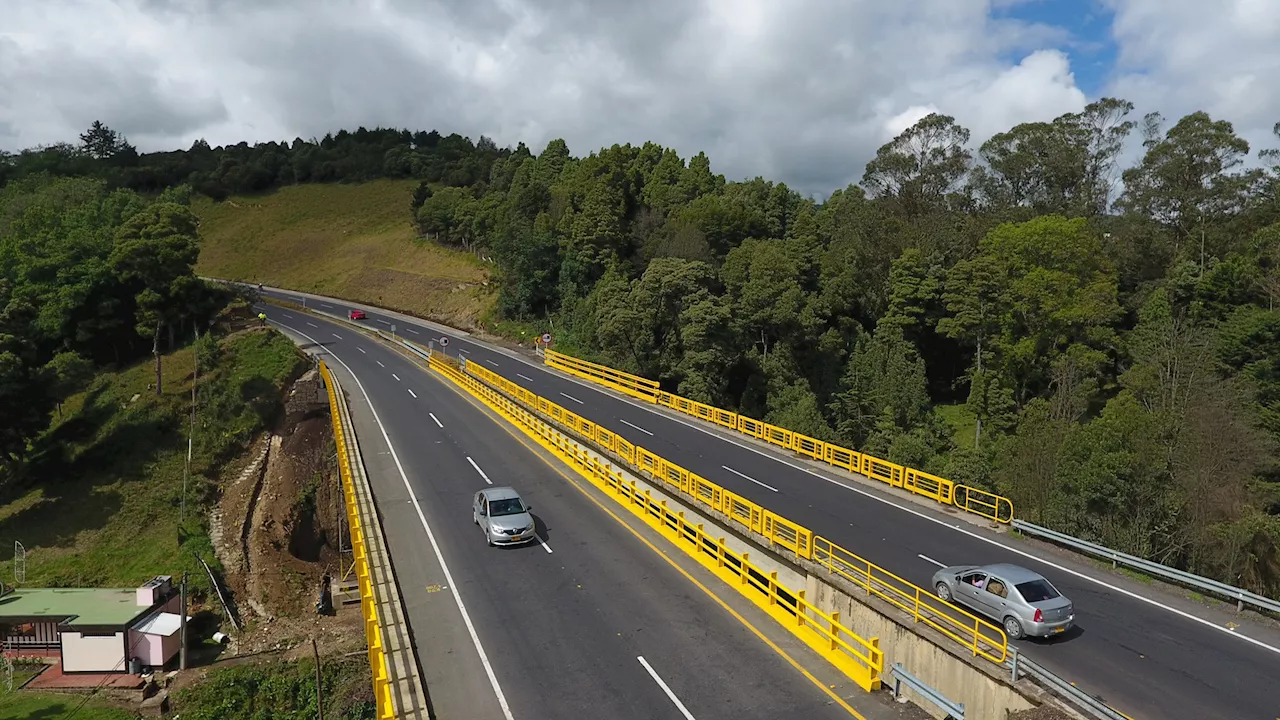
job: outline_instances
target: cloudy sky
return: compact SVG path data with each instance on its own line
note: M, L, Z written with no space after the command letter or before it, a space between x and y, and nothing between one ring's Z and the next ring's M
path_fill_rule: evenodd
M70 139L96 118L124 133L143 151L187 147L199 136L217 144L320 136L332 129L382 125L490 136L501 146L524 141L538 152L550 138L565 137L575 155L617 142L657 141L689 155L705 149L717 170L731 179L760 175L787 182L803 192L822 194L860 178L864 164L878 146L930 110L953 115L973 132L974 144L1021 121L1049 119L1103 95L1118 95L1173 119L1198 108L1231 122L1257 149L1277 144L1269 129L1280 119L1280 0L648 0L0 0L0 148L9 150Z

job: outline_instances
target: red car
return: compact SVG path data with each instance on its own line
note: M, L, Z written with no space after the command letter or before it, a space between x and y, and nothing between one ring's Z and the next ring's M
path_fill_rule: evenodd
M366 319L366 315L364 311L358 310L351 310L349 313L349 319L354 320L361 320Z

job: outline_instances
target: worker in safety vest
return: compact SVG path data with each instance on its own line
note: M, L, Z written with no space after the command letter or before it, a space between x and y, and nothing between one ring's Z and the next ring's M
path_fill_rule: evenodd
M267 318L267 315L264 313L259 313L258 318L262 324L263 325L265 326Z

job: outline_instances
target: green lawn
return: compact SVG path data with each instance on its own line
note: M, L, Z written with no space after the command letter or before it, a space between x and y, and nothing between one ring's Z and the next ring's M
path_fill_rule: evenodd
M965 403L942 405L935 406L940 417L951 427L955 444L959 447L967 447L972 448L975 429L977 424L976 416L971 412Z
M193 199L193 212L200 218L201 253L197 269L203 275L279 286L378 305L468 329L490 313L497 296L488 265L471 254L418 239L411 224L410 203L417 180L380 180L356 184L309 184L290 186L260 196L234 197L217 204L204 197Z
M194 352L183 348L163 358L163 395L158 397L148 385L154 381L154 365L148 360L118 372L101 373L85 391L69 399L46 433L36 441L25 484L7 489L0 501L0 548L12 548L15 540L27 547L25 587L132 587L155 575L189 573L196 592L208 589L206 573L193 557L192 550L216 567L204 515L221 471L237 460L277 408L283 388L309 363L289 340L273 332L254 330L221 341L221 361L200 376L200 411L188 494L187 523L179 530ZM12 557L7 557L0 571L6 581L13 582Z

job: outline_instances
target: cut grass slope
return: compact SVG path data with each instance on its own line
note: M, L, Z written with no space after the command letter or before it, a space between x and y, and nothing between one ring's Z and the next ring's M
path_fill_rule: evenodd
M36 445L27 488L5 498L0 506L0 548L12 548L16 539L28 549L25 586L131 587L155 575L189 572L194 590L208 592L208 579L192 552L216 566L204 516L220 474L241 455L277 410L285 386L309 365L291 341L271 331L251 330L223 339L215 369L202 371L199 390L200 404L183 534L179 528L193 364L193 351L187 347L163 357L163 396L154 394L154 364L149 360L120 371L100 373L85 391L71 398ZM13 582L12 568L5 567L4 580Z
M477 319L486 316L496 298L496 287L489 285L487 265L468 253L446 249L416 238L410 219L410 201L417 181L382 180L360 184L310 184L286 187L266 195L232 198L219 204L202 197L193 201L193 210L199 218L202 248L198 269L201 275L273 285L374 304L465 328L474 327Z

